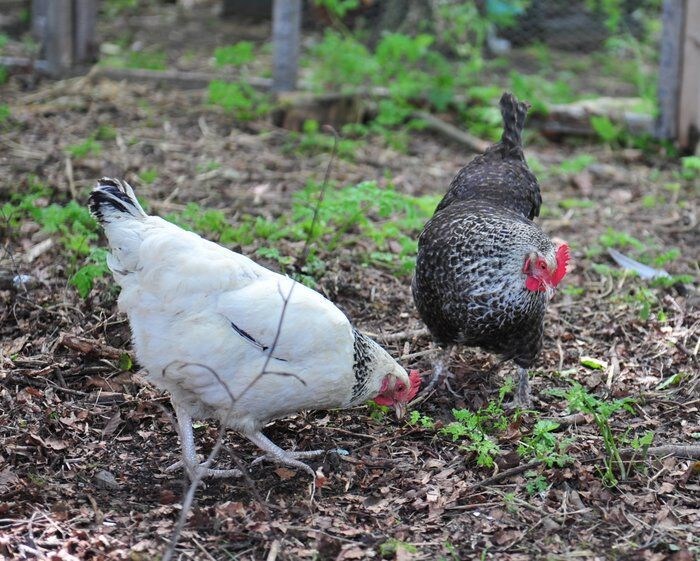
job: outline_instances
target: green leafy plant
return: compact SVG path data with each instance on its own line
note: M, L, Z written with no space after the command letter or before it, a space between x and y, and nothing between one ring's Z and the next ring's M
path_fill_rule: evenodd
M359 7L360 5L360 0L314 0L314 3L318 6L325 8L330 14L339 19L344 17L346 13Z
M267 96L257 91L248 84L243 82L238 83L215 80L209 84L209 101L213 104L221 107L228 112L232 113L236 118L242 121L247 121L262 117L270 111L271 105Z
M448 424L440 430L441 434L451 437L454 442L463 439L470 441L464 448L476 454L477 465L484 467L492 467L494 463L494 457L500 453L501 449L491 436L494 431L504 431L508 425L508 420L501 405L502 397L498 401L493 401L485 408L475 412L464 409L459 410L455 409L452 412L455 421Z
M545 476L534 471L527 471L525 474L526 480L525 489L529 495L534 496L546 492L549 487L549 484Z
M88 156L98 156L101 152L102 146L100 141L96 140L94 136L91 136L81 143L70 145L65 150L73 157L79 159Z
M110 125L100 125L94 135L94 138L99 141L111 141L117 139L117 132L115 128Z
M433 429L435 426L435 422L430 416L422 414L418 410L413 410L410 414L408 421L409 424L414 425L419 425L424 428L429 429Z
M393 538L391 538L379 545L379 552L382 557L386 558L390 557L393 558L399 549L402 549L409 553L416 554L418 551L417 547L407 542Z
M166 53L162 51L146 50L137 51L129 49L125 49L118 54L104 57L100 62L101 65L117 68L130 68L154 70L165 70L167 67L167 57Z
M159 174L158 170L154 168L150 168L142 170L138 175L140 179L146 184L150 184L154 182L157 178Z
M216 48L214 53L215 63L218 67L229 66L241 66L254 60L254 48L253 43L246 41L241 41L233 45Z
M335 137L321 131L318 121L312 119L304 120L301 133L291 132L289 137L291 142L295 144L295 149L302 153L328 153L332 150L335 143ZM347 138L339 138L337 145L337 155L341 158L349 160L353 160L357 150L363 141Z
M542 461L550 468L554 466L561 467L572 461L571 457L565 453L572 441L571 439L560 440L557 436L555 432L559 427L558 423L548 420L539 420L533 428L531 433L523 438L517 450L520 456L534 458Z
M11 115L11 111L9 105L7 104L0 103L0 126L4 125L9 119Z
M613 144L618 142L621 137L624 129L619 125L614 124L608 117L595 115L590 118L591 126L602 141L608 144Z
M580 412L591 415L602 437L606 453L603 459L604 467L602 478L607 485L614 486L618 484L617 474L624 479L627 475L627 470L619 451L619 440L615 435L609 421L617 411L624 410L634 414L632 405L636 401L630 398L617 399L609 401L602 400L590 393L578 382L573 382L572 386L567 392L552 391L556 395L562 395L567 399L569 411Z

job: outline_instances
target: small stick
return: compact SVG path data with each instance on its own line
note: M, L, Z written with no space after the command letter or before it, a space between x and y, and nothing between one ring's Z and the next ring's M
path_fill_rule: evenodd
M493 476L476 483L469 488L473 490L493 484L514 475L519 474L529 469L537 467L542 464L542 460L534 460L529 463L514 467L501 472Z

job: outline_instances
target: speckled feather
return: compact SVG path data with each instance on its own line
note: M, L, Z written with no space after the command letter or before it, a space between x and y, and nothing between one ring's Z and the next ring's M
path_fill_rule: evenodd
M523 264L531 252L536 251L545 256L548 262L556 263L556 249L545 233L531 220L539 214L541 199L538 182L526 165L521 144L521 135L528 107L506 92L500 102L504 123L502 139L462 169L454 179L448 191L420 236L416 270L412 285L413 297L420 315L435 338L442 344L460 344L479 347L499 354L525 368L533 363L542 346L544 313L553 291L531 291L526 288Z
M533 292L525 288L525 275L522 271L523 263L529 253L536 250L555 260L555 247L539 227L513 210L498 208L488 203L469 201L458 201L432 217L420 237L416 271L412 286L414 301L423 320L435 338L442 344L456 343L479 347L497 353L523 367L530 366L541 349L544 313L550 296L549 292Z

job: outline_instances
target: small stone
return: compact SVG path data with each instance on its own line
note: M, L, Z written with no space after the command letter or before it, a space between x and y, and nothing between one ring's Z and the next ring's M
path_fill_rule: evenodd
M119 485L115 477L111 472L105 470L101 470L94 475L95 485L99 488L111 490L115 490L119 488Z

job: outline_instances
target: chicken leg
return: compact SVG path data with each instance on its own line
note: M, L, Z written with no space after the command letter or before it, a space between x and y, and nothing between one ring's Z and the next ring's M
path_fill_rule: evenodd
M531 399L529 386L528 371L526 368L518 367L518 385L515 397L511 403L515 408L529 408L531 405Z
M246 434L247 438L261 449L267 453L256 459L252 465L267 459L286 465L304 470L308 473L315 479L316 475L313 469L305 463L298 460L298 458L309 458L318 456L326 452L325 450L317 450L292 452L286 451L275 444L265 436L261 431L251 434Z
M192 419L187 411L173 403L174 408L178 422L178 431L181 443L183 459L166 468L165 471L173 471L183 466L191 479L207 477L221 478L232 477L239 477L243 474L237 469L210 469L211 460L200 463L197 457L192 424Z

